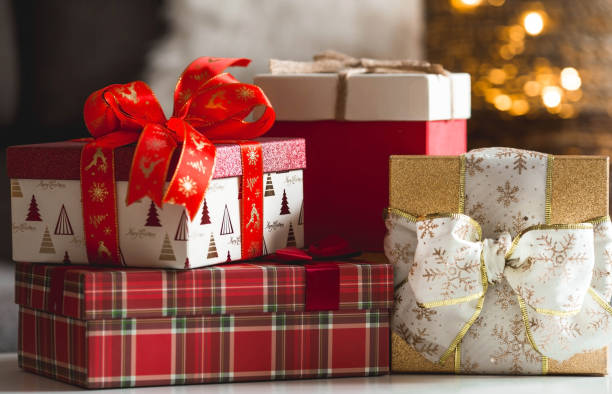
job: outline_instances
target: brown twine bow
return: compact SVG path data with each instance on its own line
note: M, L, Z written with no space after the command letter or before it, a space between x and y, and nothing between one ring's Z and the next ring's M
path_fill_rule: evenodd
M271 59L269 64L270 72L277 75L281 74L318 73L338 73L338 82L335 113L336 120L343 120L346 106L347 90L347 80L351 75L369 73L378 73L382 74L393 73L404 73L409 71L443 75L447 76L451 74L439 64L433 64L426 61L416 60L382 60L366 58L357 58L332 50L327 50L313 56L314 61L310 62Z

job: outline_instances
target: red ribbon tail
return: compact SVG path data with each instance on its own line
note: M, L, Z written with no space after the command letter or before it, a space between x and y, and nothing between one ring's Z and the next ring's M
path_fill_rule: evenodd
M147 196L151 198L157 205L161 207L164 187L171 158L177 144L168 129L158 124L147 124L143 130L134 153L130 174L126 199L126 204L129 205Z
M211 180L215 164L216 152L215 146L186 122L180 121L183 126L182 132L184 136L184 140L179 161L169 186L163 198L163 202L167 202L172 204L183 205L190 220L194 220L201 205Z

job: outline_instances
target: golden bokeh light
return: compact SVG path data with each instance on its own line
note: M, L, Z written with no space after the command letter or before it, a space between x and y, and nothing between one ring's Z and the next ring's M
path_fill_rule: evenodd
M512 106L512 102L511 98L507 95L506 94L502 94L497 96L496 96L494 100L494 105L498 110L502 111L506 111L510 110Z
M502 6L505 2L505 0L488 0L488 3L493 6L498 7Z
M503 69L495 68L494 68L489 71L488 78L491 83L498 85L503 84L506 78L506 73Z
M510 39L513 41L519 41L523 40L525 35L525 31L523 27L519 25L515 25L511 27L510 26L509 35Z
M525 14L523 18L523 25L527 33L533 36L540 34L543 30L544 26L544 19L541 13L537 11L532 11Z
M561 79L561 86L565 89L570 91L574 91L579 89L581 85L581 79L578 72L575 68L571 67L567 67L562 70L560 75Z
M582 91L583 90L577 89L579 90L567 91L566 93L566 97L567 97L569 101L576 102L581 100L583 94Z
M453 7L459 10L466 10L474 8L478 6L482 3L482 0L451 0L450 2Z
M555 86L547 86L542 89L542 101L545 106L550 109L558 107L560 105L562 98L562 91L559 87Z
M523 86L523 89L526 95L532 97L534 97L540 94L541 89L541 85L537 81L529 80L531 81L527 81Z
M530 106L529 108L529 104L527 100L521 98L521 99L514 100L512 101L512 105L510 111L509 111L511 115L518 116L524 115L529 112Z

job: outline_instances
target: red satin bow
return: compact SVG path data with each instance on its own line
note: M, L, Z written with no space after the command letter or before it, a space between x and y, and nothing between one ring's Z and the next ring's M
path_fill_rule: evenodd
M216 149L210 140L252 139L265 133L274 122L275 114L269 101L260 88L254 85L241 83L223 70L231 66L247 66L251 60L242 58L223 58L201 57L190 64L179 78L174 95L174 109L172 117L167 120L158 101L146 83L137 81L126 84L115 84L92 93L85 102L84 117L86 125L95 140L93 144L100 147L113 148L138 141L131 167L127 198L128 205L147 195L159 206L166 202L183 205L192 221L203 199L214 170ZM163 192L169 164L173 151L181 143L182 147L180 158L167 190ZM256 106L265 106L265 111L257 121L247 122L243 120Z

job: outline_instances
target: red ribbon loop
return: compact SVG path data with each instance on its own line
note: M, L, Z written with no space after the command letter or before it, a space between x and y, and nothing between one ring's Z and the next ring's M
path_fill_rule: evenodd
M216 150L211 140L247 140L263 135L273 125L275 114L270 102L258 86L241 83L223 70L231 66L248 66L250 59L201 57L189 64L179 79L174 94L173 116L167 120L160 105L152 91L146 83L139 81L108 86L91 94L84 104L84 118L86 126L95 139L83 148L81 170L83 210L89 262L118 264L121 258L118 244L113 159L113 148L137 142L130 172L126 204L130 204L144 197L149 197L160 207L165 203L183 205L189 218L194 219L203 200L214 171ZM175 149L181 146L181 155L168 187L164 193L169 163ZM258 107L265 107L263 114L252 123L244 119Z
M185 206L188 216L193 220L203 199L214 169L215 150L210 140L229 139L243 140L255 138L264 134L274 122L275 114L269 101L261 89L254 85L241 83L228 73L221 73L229 66L249 66L250 59L201 57L189 64L179 79L174 94L174 105L173 116L167 120L157 99L146 83L140 81L112 85L91 94L85 103L84 110L85 123L97 144L112 148L138 141L132 164L128 189L128 205L146 196L150 197L159 205L168 202ZM182 144L181 156L167 192L163 193L168 162L178 144ZM265 108L261 117L252 123L244 120L255 108L261 106ZM134 132L118 140L108 140L99 138L121 132Z

